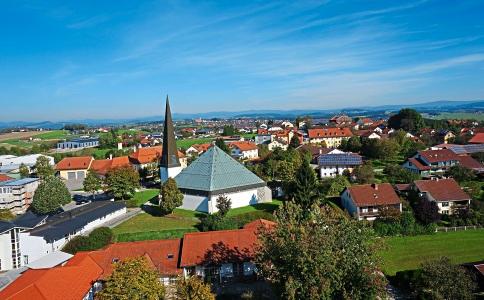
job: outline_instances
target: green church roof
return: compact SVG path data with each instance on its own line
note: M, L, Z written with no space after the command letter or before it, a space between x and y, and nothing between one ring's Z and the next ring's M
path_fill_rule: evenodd
M213 146L175 177L178 187L182 190L196 192L203 192L211 194L217 194L264 186L266 183L225 152L216 146Z

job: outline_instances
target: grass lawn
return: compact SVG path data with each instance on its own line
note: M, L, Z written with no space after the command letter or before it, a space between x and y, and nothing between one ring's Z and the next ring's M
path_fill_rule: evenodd
M261 203L249 206L231 209L227 214L227 216L234 216L252 212L259 211L263 211L271 213L277 209L282 203L282 201L278 200L273 200L272 202L268 203Z
M197 138L195 139L184 139L178 140L176 141L177 147L185 149L187 149L194 144L200 144L212 142L213 138Z
M35 138L38 138L44 140L57 140L64 139L68 136L69 132L70 131L64 130L54 130L48 132L37 134L39 135L35 135Z
M139 206L143 205L144 204L154 198L158 196L159 192L159 190L157 189L148 189L146 190L141 191L137 192L134 196L135 201L136 199L136 205Z
M426 235L406 237L391 237L385 239L387 249L381 252L383 260L383 269L386 274L393 275L398 271L417 269L421 263L428 259L433 259L442 256L447 256L455 263L461 263L484 260L484 230L480 230L474 230L443 233L438 233L434 235Z

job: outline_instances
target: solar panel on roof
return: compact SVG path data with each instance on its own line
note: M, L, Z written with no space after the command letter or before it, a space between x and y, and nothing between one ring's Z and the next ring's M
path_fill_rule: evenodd
M326 154L324 155L320 155L318 161L320 166L321 165L331 165L329 166L338 165L357 165L362 164L362 161L361 156L354 154Z

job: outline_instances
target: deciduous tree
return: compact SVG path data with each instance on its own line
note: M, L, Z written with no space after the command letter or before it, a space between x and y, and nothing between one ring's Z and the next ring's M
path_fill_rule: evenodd
M473 170L463 166L459 165L455 165L455 166L450 167L447 172L448 175L456 180L456 181L461 182L474 180L476 178L476 174Z
M38 177L43 179L47 177L47 176L51 176L55 174L55 170L54 169L50 164L50 159L45 156L39 156L36 161L36 163L34 167L37 175Z
M374 180L374 172L373 168L371 164L364 164L354 169L353 174L353 175L358 183L363 184L372 183Z
M107 191L113 195L117 199L121 199L125 200L131 198L134 194L136 190L139 186L139 174L131 167L127 166L113 169L108 172L106 179Z
M231 153L231 151L230 149L227 145L223 139L220 138L216 139L215 144L215 145L225 152L229 154Z
M84 191L90 193L94 196L96 192L100 190L102 187L102 181L98 175L94 172L90 170L89 170L87 175L85 179L84 178L83 187Z
M161 197L160 208L163 214L168 214L172 212L175 208L183 204L183 194L179 190L177 186L176 182L173 178L169 178L162 186L161 191Z
M425 126L424 121L421 115L414 109L405 108L400 110L397 114L394 115L389 118L388 123L389 127L395 129L402 129L406 131L415 133L419 131L419 130Z
M416 218L422 223L426 225L429 224L436 222L441 219L440 218L439 209L435 201L430 201L420 198L414 205L414 210Z
M297 135L293 135L290 141L289 146L290 148L294 149L300 146L300 141Z
M71 196L67 188L63 182L58 178L53 176L45 177L35 192L31 206L33 210L37 213L42 214L47 214L53 212L57 210L63 205L68 204L71 200Z
M277 293L281 299L371 299L381 296L385 293L385 278L378 272L379 260L376 255L378 246L372 230L367 224L351 219L335 211L330 206L313 206L309 215L305 216L304 209L290 201L277 211L275 217L278 225L269 230L264 230L259 233L260 246L257 250L255 259L259 269L264 277L273 282Z
M223 217L227 214L231 207L231 205L232 203L230 198L224 195L221 195L217 198L216 202L217 200L216 206L218 210L218 213Z
M23 178L29 177L30 173L29 167L22 163L19 168L19 173L22 179Z
M112 274L108 277L102 290L96 294L96 299L105 300L111 299L132 300L141 300L148 299L159 300L164 299L165 291L164 285L160 282L158 272L150 266L145 258L142 255L141 257L129 258L120 262L116 262Z
M215 300L215 295L211 291L210 285L205 283L200 279L196 276L191 276L187 278L181 276L176 280L175 293L176 299L193 300Z

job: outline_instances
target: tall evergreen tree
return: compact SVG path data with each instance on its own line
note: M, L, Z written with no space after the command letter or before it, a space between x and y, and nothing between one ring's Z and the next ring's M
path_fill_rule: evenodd
M293 185L292 192L293 199L297 204L301 206L305 209L309 209L314 203L318 201L319 193L319 184L315 172L307 160L303 160L302 164L299 168L296 173L295 178Z
M183 204L183 194L179 190L177 186L176 182L173 178L169 178L162 186L161 191L161 197L160 208L163 214L168 214L172 212L175 208Z
M229 154L231 153L231 151L230 149L223 139L219 138L217 140L216 138L215 144L216 146L225 152Z
M289 146L290 148L294 149L300 146L300 141L297 135L293 135L293 136L290 141Z

